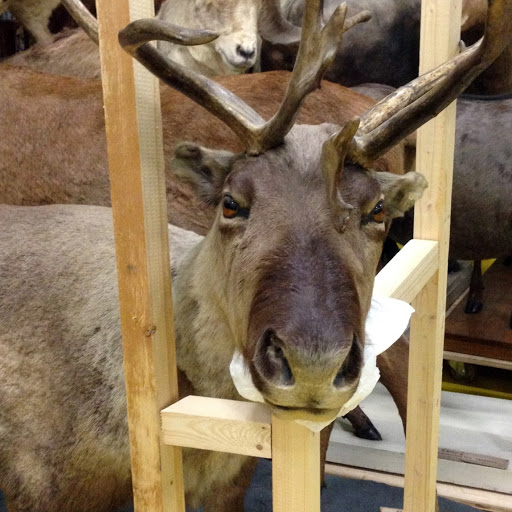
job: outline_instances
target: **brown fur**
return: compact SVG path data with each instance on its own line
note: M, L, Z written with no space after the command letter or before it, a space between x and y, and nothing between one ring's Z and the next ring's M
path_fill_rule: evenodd
M7 67L0 74L0 109L2 116L0 127L0 201L4 203L32 205L58 203L109 205L110 201L101 85L98 81L46 75L24 69ZM192 197L189 187L177 183L171 172L171 159L174 146L181 140L207 144L211 147L238 151L242 149L239 140L226 126L193 102L164 86L161 91L169 221L176 225L204 233L212 222L212 209ZM334 84L323 82L322 88L307 98L298 119L299 123L317 124L325 121L340 124L349 118L364 111L373 105L373 101ZM267 119L277 110L289 78L288 72L225 77L218 80L260 112ZM374 168L399 173L403 172L403 149L398 146L377 162Z
M497 96L473 96L469 95L458 97L457 110L450 236L450 257L454 259L487 259L508 255L512 246L512 210L509 199L512 195L512 164L510 148L512 143L512 94ZM403 243L412 237L412 213L408 213L404 219L397 219L393 224L390 234ZM393 88L376 84L366 84L355 88L358 92L369 95L378 100L392 92ZM474 221L476 214L479 222Z
M23 52L17 54L4 61L1 65L7 65L27 67L37 71L58 75L71 76L82 78L101 78L99 51L97 46L82 29L73 29L56 35L50 43L36 45Z

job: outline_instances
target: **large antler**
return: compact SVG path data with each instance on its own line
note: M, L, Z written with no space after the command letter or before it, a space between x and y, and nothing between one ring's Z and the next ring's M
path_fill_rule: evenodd
M361 117L360 127L350 145L348 152L348 158L367 167L400 140L434 117L466 89L469 84L500 55L507 44L512 28L512 0L489 0L486 29L483 39L446 63L419 77L382 100Z
M343 32L354 24L369 19L369 12L361 13L347 22L345 27L346 4L340 5L325 25L322 21L323 0L309 0L307 3L297 61L284 99L276 114L266 122L251 108L234 94L213 81L166 58L153 46L147 43L152 40L164 40L181 44L197 44L197 39L212 40L216 37L208 31L188 31L168 24L166 29L156 25L156 20L136 20L120 32L119 39L122 46L149 70L169 85L191 98L224 122L241 138L250 154L258 154L281 143L293 124L305 96L319 86L322 77L333 58L341 42Z

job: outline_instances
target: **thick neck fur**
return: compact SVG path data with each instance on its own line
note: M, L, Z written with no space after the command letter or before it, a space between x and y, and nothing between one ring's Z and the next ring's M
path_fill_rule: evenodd
M222 273L220 263L205 257L210 251L200 251L202 244L212 243L209 239L205 239L189 252L187 260L177 270L177 274L173 280L173 290L175 309L175 324L178 365L192 383L197 394L232 399L240 399L232 381L229 371L229 366L235 347L235 337L229 326L227 315L222 306L227 303L220 298L221 291L214 286L214 282L211 278L212 273Z

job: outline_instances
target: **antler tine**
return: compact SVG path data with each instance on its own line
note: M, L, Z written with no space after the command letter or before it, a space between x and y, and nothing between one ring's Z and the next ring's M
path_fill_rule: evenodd
M348 157L363 165L369 165L401 139L435 116L449 104L485 69L500 55L507 43L507 35L512 31L512 0L489 0L486 31L483 39L446 63L412 81L384 99L362 116L360 128L350 146Z
M62 0L62 3L66 9L76 22L96 44L99 44L98 29L98 23L96 19L83 4L80 0Z
M342 200L339 194L341 177L343 172L345 156L350 142L353 138L359 126L360 118L356 117L345 123L341 129L333 135L323 144L322 153L322 170L324 175L330 206L334 216L336 229L341 232L344 230L351 211L353 207Z
M261 130L261 144L262 148L272 147L284 139L284 137L292 127L297 114L307 94L319 87L322 78L335 56L337 50L341 43L343 33L345 29L345 20L347 9L346 3L341 4L334 12L328 22L324 25L322 20L323 16L323 0L311 0L307 2L303 20L301 40L295 65L285 96L277 112ZM357 23L367 21L371 16L368 11L364 11L347 21L349 28Z

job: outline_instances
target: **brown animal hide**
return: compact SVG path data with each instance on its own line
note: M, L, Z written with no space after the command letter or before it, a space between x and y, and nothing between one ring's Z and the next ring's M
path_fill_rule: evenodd
M110 205L101 85L98 81L45 75L28 70L9 67L0 74L0 108L3 118L0 128L0 201L4 203L29 205L63 203ZM167 87L162 87L162 109L169 220L176 225L204 233L212 222L212 208L192 198L189 187L177 183L171 173L172 152L177 143L184 140L200 143L208 143L210 147L237 151L242 149L242 145L230 129L193 102ZM337 85L324 82L322 88L307 97L297 122L313 124L327 122L339 124L373 106L373 101ZM267 118L273 114L280 102L289 78L287 71L270 73L225 77L218 81L230 88ZM403 173L403 148L398 146L376 162L375 169Z

